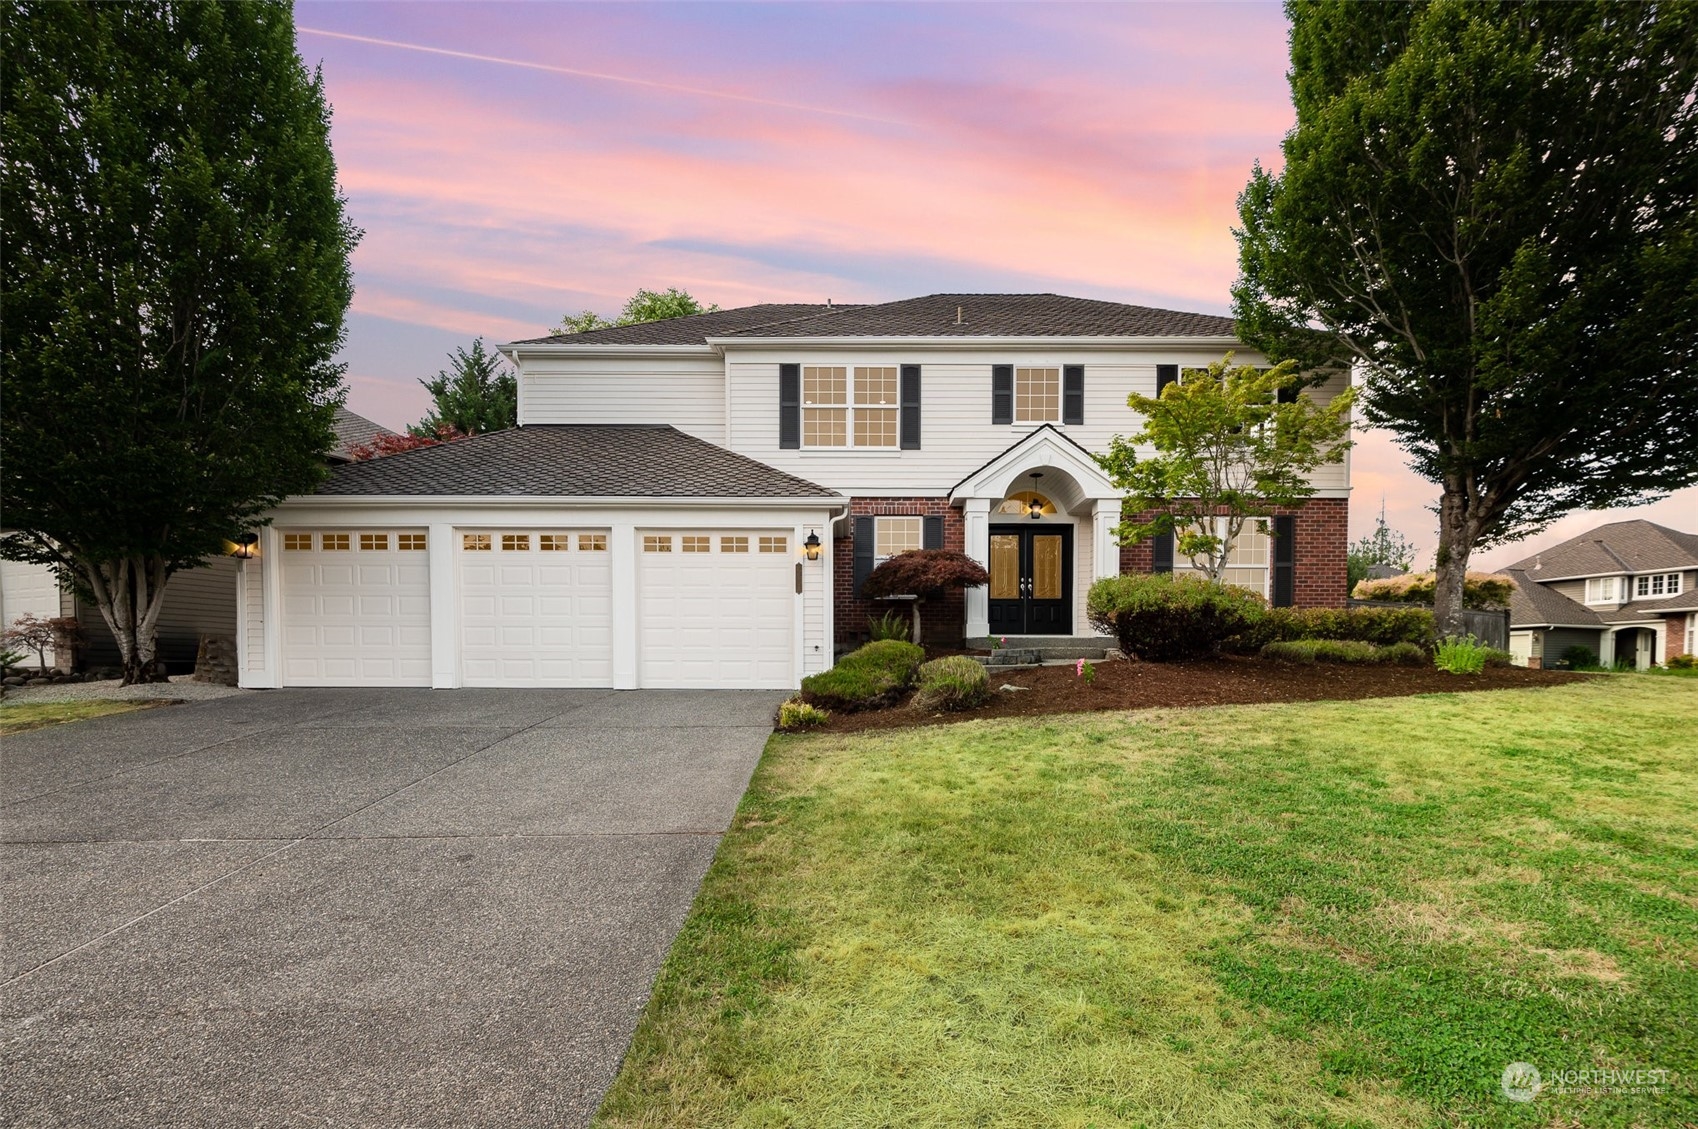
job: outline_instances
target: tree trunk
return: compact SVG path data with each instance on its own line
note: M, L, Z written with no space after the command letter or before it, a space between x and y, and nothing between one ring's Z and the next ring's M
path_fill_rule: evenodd
M81 570L95 597L96 604L117 645L123 669L123 685L166 681L166 674L157 662L157 625L162 608L168 577L165 560L157 557L130 557L101 563Z
M1442 639L1462 636L1467 631L1464 616L1464 584L1468 565L1478 532L1467 514L1467 498L1460 484L1446 481L1440 502L1440 530L1435 565L1434 617L1437 634Z

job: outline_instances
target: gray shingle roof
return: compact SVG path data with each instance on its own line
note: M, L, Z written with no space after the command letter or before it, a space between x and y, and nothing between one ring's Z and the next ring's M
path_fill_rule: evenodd
M351 459L351 449L370 442L375 438L397 434L388 429L343 407L338 407L333 425L336 438L335 445L326 456L337 463Z
M572 334L554 335L512 342L517 345L534 344L597 345L703 345L708 337L725 335L740 330L814 317L826 312L855 308L822 304L786 304L771 303Z
M1602 620L1592 610L1530 578L1524 569L1516 566L1503 570L1515 582L1510 601L1511 625L1516 628L1545 625L1562 626L1602 626Z
M1141 336L1231 336L1235 333L1232 318L1176 311L1044 293L1040 294L938 294L888 303L840 308L829 315L772 326L741 329L727 337L886 336L914 337Z
M1637 572L1698 568L1698 535L1675 530L1639 518L1602 525L1516 563L1512 568L1531 569L1537 564L1539 576L1544 579Z
M881 304L857 305L766 304L616 328L524 340L512 344L613 345L704 345L709 338L914 337L1063 337L1082 336L1231 337L1236 332L1231 318L1044 293L1040 294L937 294Z
M542 496L575 497L802 498L839 499L838 493L679 431L668 425L596 425L530 425L335 467L317 494L332 496Z

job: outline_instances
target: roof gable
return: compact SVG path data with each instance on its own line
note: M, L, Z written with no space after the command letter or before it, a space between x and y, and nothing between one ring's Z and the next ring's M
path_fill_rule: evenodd
M1542 582L1573 577L1698 568L1698 535L1675 530L1639 518L1601 525L1515 563L1511 569L1525 569L1531 578Z

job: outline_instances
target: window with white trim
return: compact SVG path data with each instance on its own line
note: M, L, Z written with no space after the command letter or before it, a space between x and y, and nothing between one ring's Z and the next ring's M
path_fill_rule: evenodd
M874 519L875 542L874 553L874 566L900 553L921 549L923 541L923 518L919 516L881 516Z
M1585 589L1585 604L1611 604L1620 602L1625 591L1622 582L1625 578L1608 576L1587 578Z
M898 445L899 366L802 366L802 446L823 448L842 447L895 449Z
M1258 519L1246 522L1239 535L1229 546L1222 579L1224 583L1245 588L1266 598L1270 596L1270 576L1271 540L1267 521ZM1174 563L1174 576L1190 574L1207 576L1207 560L1176 555ZM1215 523L1213 534L1223 538L1227 536L1228 518L1212 518Z
M1635 595L1641 598L1679 595L1681 592L1682 574L1678 572L1664 574L1642 575L1635 578Z
M1016 422L1059 422L1061 405L1061 369L1057 367L1016 367L1014 375L1014 418Z

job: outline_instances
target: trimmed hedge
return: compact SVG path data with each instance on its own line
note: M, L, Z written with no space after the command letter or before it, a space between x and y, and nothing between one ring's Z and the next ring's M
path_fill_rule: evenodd
M1224 641L1247 630L1268 611L1261 597L1241 588L1215 584L1201 577L1157 573L1102 578L1092 585L1087 600L1088 619L1098 630L1114 635L1125 653L1149 661L1175 661L1210 657L1218 651Z
M1362 641L1315 639L1270 643L1260 650L1261 657L1268 660L1309 664L1317 663L1425 665L1428 660L1426 650L1414 644L1404 643L1380 646Z
M918 669L918 687L913 700L914 707L924 710L958 711L973 708L984 703L990 696L987 671L984 665L966 656L957 655L943 657L921 665Z
M919 667L924 659L924 651L920 646L895 640L871 642L843 657L829 670L803 678L801 698L808 704L825 709L851 712L891 705L912 685Z
M1259 652L1270 643L1325 639L1367 642L1383 646L1404 643L1430 649L1436 639L1432 610L1420 607L1394 608L1358 608L1344 609L1279 607L1268 609L1241 633L1229 642L1229 649L1240 652Z

